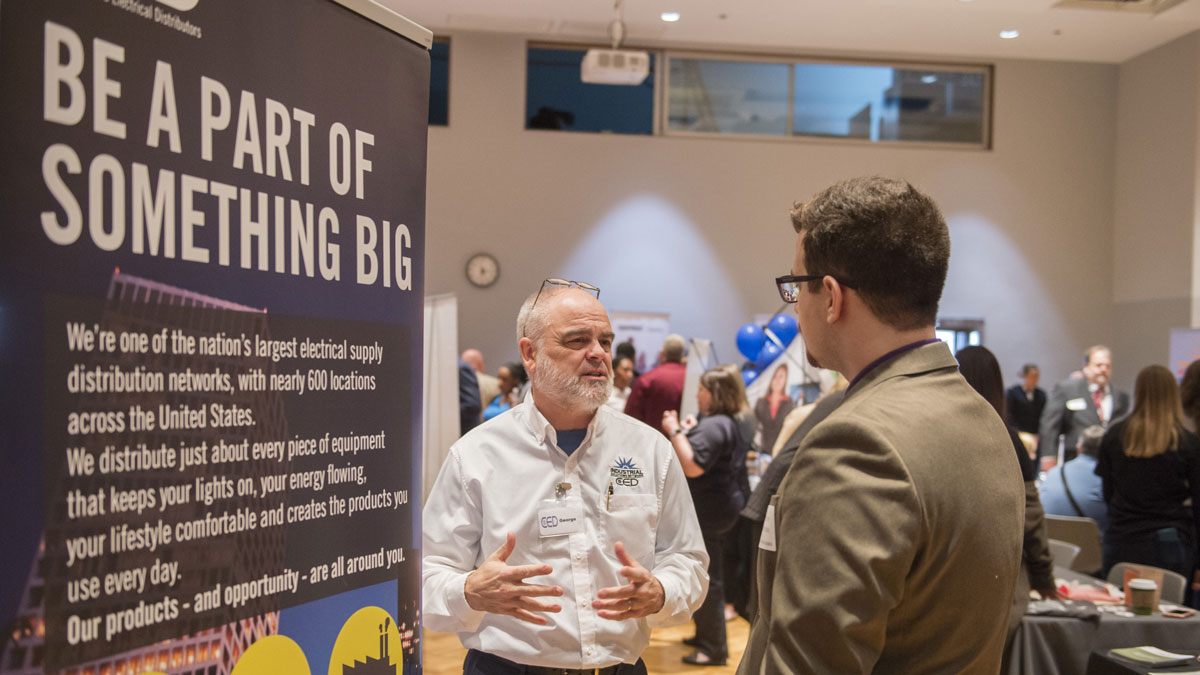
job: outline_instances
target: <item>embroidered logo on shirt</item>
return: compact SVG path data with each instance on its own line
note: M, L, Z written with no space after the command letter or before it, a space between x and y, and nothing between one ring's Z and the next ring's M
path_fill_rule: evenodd
M622 458L618 457L616 465L610 468L610 474L615 484L630 487L634 487L638 485L640 480L644 475L641 469L638 468L631 458Z

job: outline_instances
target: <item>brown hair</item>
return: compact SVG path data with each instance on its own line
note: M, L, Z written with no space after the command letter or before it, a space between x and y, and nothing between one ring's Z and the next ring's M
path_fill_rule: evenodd
M748 400L745 384L742 375L741 371L736 364L724 364L716 367L725 370L731 375L735 387L737 391L738 405L738 412L750 412L751 410Z
M1152 457L1169 450L1175 450L1178 445L1178 427L1183 419L1178 386L1171 371L1160 365L1151 365L1141 370L1136 378L1134 407L1127 420L1122 437L1125 455L1131 457Z
M740 377L724 367L718 366L703 373L700 378L699 384L710 392L712 399L708 414L723 414L733 416L738 414L741 410L738 385L740 381Z
M804 263L808 274L832 275L852 286L872 313L886 324L901 331L935 325L938 305L946 277L950 252L950 238L946 222L934 201L907 182L879 177L863 177L840 182L824 190L807 202L795 205L791 212L794 229L804 237ZM821 281L810 282L809 291L818 290Z

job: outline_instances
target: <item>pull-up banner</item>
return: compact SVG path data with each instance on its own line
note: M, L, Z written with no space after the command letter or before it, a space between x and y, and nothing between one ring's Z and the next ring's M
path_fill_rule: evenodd
M429 61L425 46L329 0L4 0L0 7L0 345L0 517L5 525L0 614L13 632L0 659L0 671L292 673L418 671L420 410L426 144Z

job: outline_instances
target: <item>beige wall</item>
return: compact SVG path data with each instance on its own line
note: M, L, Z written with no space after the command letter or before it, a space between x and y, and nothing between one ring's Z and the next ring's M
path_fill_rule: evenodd
M673 328L689 336L712 338L723 361L739 360L732 340L739 325L780 305L772 280L790 267L793 239L786 215L790 205L841 178L870 172L904 177L931 193L941 204L952 229L953 254L941 315L985 318L987 345L997 353L1008 380L1026 359L1041 363L1045 380L1058 379L1077 367L1078 353L1093 341L1120 341L1114 325L1113 232L1118 83L1126 72L1112 65L1016 61L995 64L994 149L990 152L887 147L834 143L645 137L523 130L525 40L510 36L463 34L451 37L450 127L430 129L426 293L456 292L460 309L459 345L483 348L490 370L516 356L513 321L520 300L550 274L595 282L610 309L671 312ZM500 282L489 290L476 290L465 281L462 268L470 254L483 250L497 255L503 268Z
M1152 363L1167 364L1170 328L1191 325L1196 257L1197 146L1200 87L1200 34L1191 34L1120 65L1117 110L1116 172L1112 261L1115 364L1129 387L1139 368Z

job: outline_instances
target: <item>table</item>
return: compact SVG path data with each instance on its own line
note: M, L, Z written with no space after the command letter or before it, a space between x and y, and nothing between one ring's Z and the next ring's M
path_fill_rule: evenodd
M1007 654L1007 675L1085 675L1090 654L1094 651L1122 647L1150 645L1177 652L1200 652L1200 614L1184 619L1166 618L1160 615L1124 617L1102 612L1099 624L1078 619L1063 617L1025 615L1017 629ZM1080 579L1081 575L1062 568L1055 568L1056 578Z

